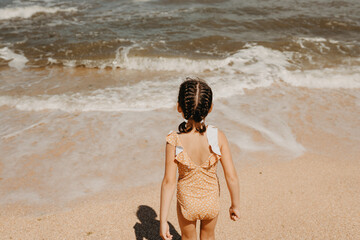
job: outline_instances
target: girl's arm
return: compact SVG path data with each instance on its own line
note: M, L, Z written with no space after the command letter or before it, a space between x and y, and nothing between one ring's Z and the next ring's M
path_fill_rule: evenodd
M165 172L161 187L161 191L160 212L160 234L163 239L171 239L172 237L169 231L169 227L167 223L167 218L170 205L176 186L176 175L177 165L174 160L175 154L175 146L168 143L166 145Z
M231 154L228 142L226 137L223 132L222 133L219 129L218 134L218 138L220 147L221 155L221 163L223 168L226 181L230 194L231 198L231 206L229 212L230 210L230 218L235 221L241 216L239 216L240 212L239 213L240 205L240 196L239 183L237 175L236 170L233 163Z

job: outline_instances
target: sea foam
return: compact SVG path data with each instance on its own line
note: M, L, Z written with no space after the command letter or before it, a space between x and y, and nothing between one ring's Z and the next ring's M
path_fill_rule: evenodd
M249 45L238 52L223 59L195 60L197 59L150 57L132 57L128 55L128 49L120 50L113 64L122 69L114 69L114 71L132 70L143 71L161 71L152 75L161 75L163 70L172 73L162 81L150 77L134 84L103 88L91 91L87 90L74 93L66 93L53 95L41 94L34 96L8 96L4 95L0 97L0 106L9 106L25 111L59 110L68 112L91 111L112 111L116 112L129 111L145 111L172 107L176 101L177 89L182 80L187 76L198 76L203 78L212 86L215 99L227 98L243 94L245 89L267 88L275 83L286 83L295 87L320 88L345 88L349 89L360 88L360 75L359 66L341 66L319 70L291 70L292 65L291 60L292 52L282 52L261 46L255 45Z
M173 79L172 83L164 84L163 82L149 81L143 81L133 85L128 86L100 89L86 93L81 93L50 95L45 94L36 96L0 96L0 106L8 106L13 107L19 110L26 111L59 110L66 112L86 112L91 111L114 112L118 112L129 111L133 112L140 111L149 111L157 109L173 107L175 101L174 96L176 96L176 92L179 84L181 83L181 79Z
M8 64L11 67L13 67L19 70L25 67L25 65L28 61L28 59L24 56L23 55L14 53L14 52L7 47L5 47L0 49L0 58L4 59L5 60L10 60Z
M9 8L4 8L0 9L0 20L2 20L14 18L29 18L35 14L40 12L45 13L55 13L60 11L63 12L77 11L77 9L72 7L63 9L58 7L46 7L34 5L34 6L17 7Z
M360 88L360 66L356 64L352 66L339 64L336 68L325 68L310 70L303 70L293 62L294 52L290 51L280 51L253 44L247 44L244 48L233 54L223 59L200 59L157 57L145 57L131 56L129 53L133 46L118 49L115 60L109 65L114 68L120 68L126 70L149 71L167 71L180 72L184 74L207 74L207 80L220 87L222 95L233 95L233 92L238 92L244 89L251 89L259 87L267 87L276 82L283 81L296 87L323 88ZM303 40L323 43L325 39L320 38L318 39L300 39ZM69 62L67 66L76 66L75 62ZM107 64L102 62L102 66L110 66ZM321 45L320 50L327 48ZM359 60L353 59L354 64ZM92 65L90 62L83 63Z

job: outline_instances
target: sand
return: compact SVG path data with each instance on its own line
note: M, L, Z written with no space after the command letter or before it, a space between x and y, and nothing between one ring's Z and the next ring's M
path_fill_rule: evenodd
M78 114L55 112L25 112L4 108L2 112L8 114L9 134L2 137L0 147L0 239L158 239L160 187L163 170L163 153L166 133L179 123L175 109L156 110L152 112L126 113L85 112ZM230 220L228 214L230 201L221 166L217 169L221 187L221 209L216 230L216 239L360 239L360 187L359 109L355 91L335 90L295 89L284 86L278 90L264 89L248 90L245 98L239 97L218 101L209 121L220 127L228 136L240 182L241 204L241 219L236 222ZM179 239L180 230L177 220L174 195L168 219L175 239Z
M216 230L216 239L357 239L360 235L360 176L358 172L360 165L358 161L350 160L342 161L338 159L310 153L307 153L293 160L285 162L268 159L260 161L237 165L241 189L241 219L236 222L229 221L228 210L230 202L223 175L219 173L221 186L221 210ZM160 184L145 186L122 192L103 192L91 197L75 201L62 208L47 206L28 206L20 204L10 205L1 207L0 226L0 233L1 239L160 239L157 235L159 224L158 220ZM174 196L172 203L169 217L169 221L174 227L174 236L179 236L180 230L176 216Z

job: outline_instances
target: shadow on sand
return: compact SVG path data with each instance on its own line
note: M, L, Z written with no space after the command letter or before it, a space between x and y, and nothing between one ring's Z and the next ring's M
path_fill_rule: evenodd
M162 240L159 234L160 225L160 221L156 220L157 215L155 211L155 210L148 206L144 205L139 205L138 209L136 214L140 222L140 223L137 222L134 226L135 236L136 234L136 240L141 240L145 239L150 240ZM170 222L168 222L170 230L170 232L173 236L173 240L181 240L181 237Z

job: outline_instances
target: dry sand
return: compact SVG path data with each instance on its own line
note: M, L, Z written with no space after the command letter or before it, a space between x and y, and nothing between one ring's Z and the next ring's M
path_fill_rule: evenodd
M221 200L222 206L216 230L216 239L359 239L360 233L360 176L358 172L360 164L357 160L344 160L313 154L307 153L289 162L272 160L260 155L263 159L255 162L250 162L237 166L241 187L241 219L236 222L230 221L228 216L229 196L220 167L219 174L221 182ZM1 208L0 225L0 239L160 239L157 235L159 224L158 220L159 206L160 184L141 187L124 192L101 193L95 196L73 202L66 207L58 208L47 206L6 205ZM175 197L174 195L169 217L169 221L175 228L173 232L176 236L180 233L175 210Z

